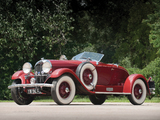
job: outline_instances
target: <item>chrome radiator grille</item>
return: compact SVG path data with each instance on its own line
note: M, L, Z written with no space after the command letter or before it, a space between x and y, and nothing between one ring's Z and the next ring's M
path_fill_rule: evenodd
M42 70L42 64L37 64L35 67L35 72L38 74L36 75L40 75Z
M42 64L37 64L35 67L35 75L36 83L44 83L47 78L47 74L44 74L43 70L42 72L42 65L44 64L40 63Z

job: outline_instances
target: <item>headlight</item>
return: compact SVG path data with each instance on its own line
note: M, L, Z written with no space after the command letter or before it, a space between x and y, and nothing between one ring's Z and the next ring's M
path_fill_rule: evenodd
M47 60L47 62L46 60L42 66L42 70L45 72L43 73L49 73L52 67L52 66L51 62Z
M31 72L32 68L32 67L31 63L27 62L23 65L23 69L22 67L24 73L26 73L27 74Z

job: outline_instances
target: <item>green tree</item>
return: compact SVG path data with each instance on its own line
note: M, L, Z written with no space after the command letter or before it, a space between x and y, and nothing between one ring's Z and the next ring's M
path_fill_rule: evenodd
M107 1L105 0L97 1L95 0L91 1L87 0L83 1L83 5L72 0L73 3L70 5L74 6L72 7L73 11L73 16L75 20L73 23L75 27L74 31L71 33L74 34L73 39L80 43L85 43L85 41L89 42L90 43L94 46L95 51L105 53L105 57L102 62L113 62L113 57L115 53L115 48L116 50L119 43L117 42L116 41L116 37L119 32L125 29L126 29L129 11L130 8L134 2L132 0L126 1L119 1L111 0ZM121 32L121 34L125 34L123 33Z
M85 50L104 53L105 55L103 62L113 62L120 63L129 69L129 67L137 67L136 70L130 69L130 73L142 71L138 68L143 68L158 56L160 52L159 35L159 5L160 5L158 0L102 0L99 1L95 0L69 0L65 1L59 0L21 0L17 1L11 0L0 1L0 69L1 73L0 80L0 99L6 99L10 98L7 87L11 82L10 78L15 71L20 69L24 62L28 61L33 64L42 57L52 59L57 59L62 54L66 54L69 59L76 54Z
M56 59L62 52L62 47L69 41L70 31L74 29L71 25L73 18L68 15L72 12L67 7L67 1L57 0L54 1L50 0L42 0L38 1L34 0L22 1L7 0L0 2L0 62L1 79L0 88L0 99L7 99L10 97L8 93L9 93L7 87L11 82L10 81L11 76L16 70L21 69L24 62L29 61L33 64L42 57Z
M152 76L154 81L155 81L156 85L156 91L155 91L157 96L160 96L160 72L158 71L160 71L159 67L160 69L159 63L160 65L160 57L159 59L160 53L160 20L159 22L160 18L160 1L158 0L153 0L152 2L154 6L155 9L154 13L148 15L148 18L144 20L145 24L146 22L150 28L149 39L150 42L153 46L155 50L154 52L156 52L153 54L157 55L157 58L151 62L150 63L147 67L142 70L145 72L143 72L148 78L148 76Z
M149 36L150 43L154 45L152 46L155 47L157 51L156 53L160 55L160 1L156 0L154 0L153 3L155 6L155 12L152 14L148 15L148 19L145 20L145 22L147 22L150 28L151 28Z
M119 47L116 51L117 51L117 57L121 57L119 58L122 59L126 57L129 57L131 61L132 66L135 65L140 68L142 68L146 66L149 62L155 59L156 55L154 54L155 50L149 41L149 37L150 27L147 25L148 24L142 21L147 18L147 15L153 13L153 6L154 6L151 1L146 2L142 1L136 1L134 5L131 7L129 11L130 11L129 16L127 30L125 36L120 39L119 40L119 35L118 37ZM123 56L118 56L121 55ZM124 32L123 30L122 32Z

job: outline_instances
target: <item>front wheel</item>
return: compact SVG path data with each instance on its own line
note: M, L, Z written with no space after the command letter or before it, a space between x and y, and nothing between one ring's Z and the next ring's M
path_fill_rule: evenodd
M67 105L71 103L74 98L76 89L75 90L75 86L74 82L71 77L70 77L66 75L63 76L62 76L57 80L52 82L52 84L55 86L51 88L51 95L53 99L57 104L62 105Z
M128 96L129 101L134 105L139 105L143 104L143 103L145 100L147 93L146 86L144 82L140 79L137 79L134 83L132 88L132 92L131 95Z
M23 88L18 88L20 89L16 88L12 88L11 91L11 95L13 100L19 105L27 105L31 103L34 99L34 97L30 95L28 95L25 91L24 93ZM16 81L13 81L12 85L15 84L20 84L20 81L18 80L14 80Z
M106 99L106 95L90 95L89 98L91 102L95 105L100 105L104 103Z

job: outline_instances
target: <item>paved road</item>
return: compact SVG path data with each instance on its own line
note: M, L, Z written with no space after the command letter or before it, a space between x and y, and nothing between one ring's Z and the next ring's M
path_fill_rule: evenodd
M144 104L140 106L136 106L132 105L129 103L106 103L102 105L93 105L90 103L72 103L71 105L63 106L56 105L54 102L46 103L48 102L34 102L29 105L25 106L20 106L14 103L6 103L0 102L0 120L160 120L160 103L144 103Z

